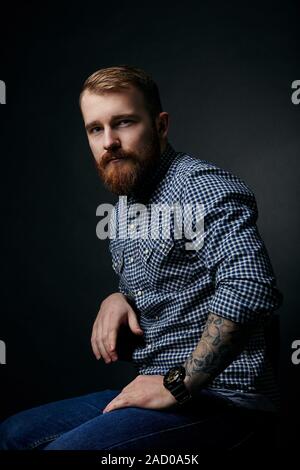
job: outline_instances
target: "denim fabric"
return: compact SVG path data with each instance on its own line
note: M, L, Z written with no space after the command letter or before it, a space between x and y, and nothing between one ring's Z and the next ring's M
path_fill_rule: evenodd
M155 410L133 407L122 408L103 414L103 410L108 403L119 394L121 390L105 390L98 392L47 404L23 411L9 418L0 424L0 450L26 449L63 450L148 450L188 449L207 450L213 448L229 449L237 447L255 433L256 429L261 428L265 415L252 411L246 411L234 406L231 401L203 389L198 396L183 405L177 405L164 410Z

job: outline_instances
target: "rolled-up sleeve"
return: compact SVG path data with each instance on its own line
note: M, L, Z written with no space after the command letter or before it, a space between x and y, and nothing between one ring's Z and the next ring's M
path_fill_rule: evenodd
M220 170L220 173L208 172L203 176L195 174L190 176L185 193L185 200L189 199L189 203L194 202L202 203L204 208L204 243L198 253L214 283L214 294L210 303L210 311L238 323L262 322L282 304L282 294L277 287L274 272L264 243L260 235L256 224L258 216L257 206L254 194L244 182L230 173Z

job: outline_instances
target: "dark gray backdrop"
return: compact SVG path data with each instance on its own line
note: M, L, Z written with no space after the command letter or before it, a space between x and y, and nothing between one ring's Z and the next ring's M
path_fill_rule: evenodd
M292 341L300 338L299 308L297 299L299 272L299 191L300 107L291 102L291 83L300 78L299 49L299 8L292 2L211 5L205 2L98 2L58 7L18 3L2 17L0 79L5 80L7 87L7 104L0 106L1 197L2 211L0 338L7 344L7 365L0 365L1 397L0 418L27 407L100 389L122 387L135 377L133 367L125 362L106 365L94 359L90 346L90 331L101 300L117 288L117 280L113 274L106 242L96 239L96 207L102 202L114 202L115 198L103 189L94 169L77 102L81 85L86 77L99 68L119 64L137 65L150 72L159 85L164 109L170 113L170 141L176 149L190 152L230 170L245 180L256 194L260 214L258 226L268 249L285 300L280 312L281 322L281 344L280 371L284 413L288 416L286 425L289 430L298 404L300 367L291 363Z

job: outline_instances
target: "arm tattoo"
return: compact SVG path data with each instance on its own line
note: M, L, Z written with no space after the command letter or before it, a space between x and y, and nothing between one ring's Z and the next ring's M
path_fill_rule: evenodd
M188 388L192 391L201 388L211 381L229 365L244 348L251 332L252 328L244 326L210 312L200 340L195 350L189 356L184 364L186 371L186 377L185 382Z

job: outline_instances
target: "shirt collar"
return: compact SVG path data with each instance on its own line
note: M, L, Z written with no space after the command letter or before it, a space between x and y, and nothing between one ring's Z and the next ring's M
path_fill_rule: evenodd
M162 153L160 157L159 163L154 173L150 178L153 182L155 186L161 181L168 170L172 162L176 156L176 152L175 151L169 142L167 142L165 149Z

